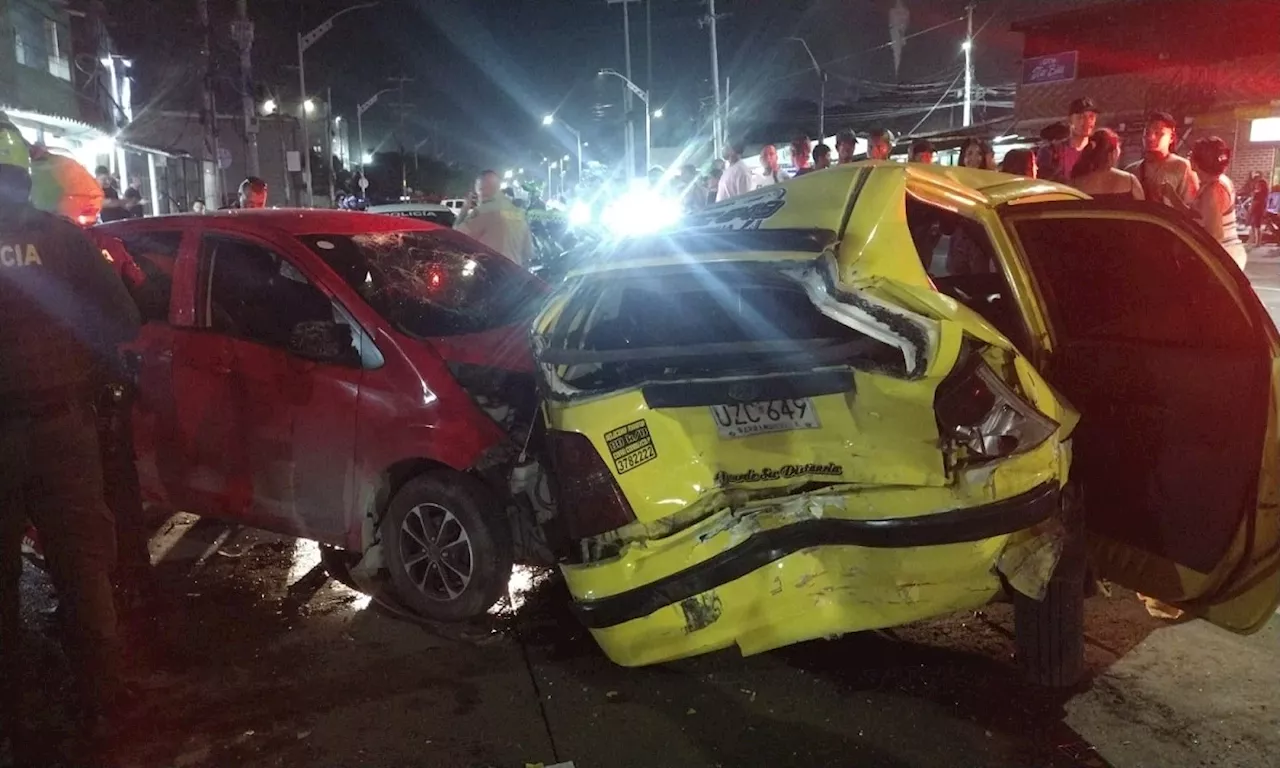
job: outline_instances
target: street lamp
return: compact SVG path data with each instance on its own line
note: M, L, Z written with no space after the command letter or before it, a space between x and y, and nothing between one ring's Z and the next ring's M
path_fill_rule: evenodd
M309 115L315 111L315 104L313 100L308 98L303 101L304 112Z
M264 115L271 115L275 113L278 107L277 103L274 99L268 98L263 102L262 109Z
M651 112L649 94L624 75L611 68L599 69L599 76L613 76L621 79L630 91L640 98L645 107L645 133L646 149L645 153L646 175L651 164ZM628 178L634 177L634 158L630 158L628 165ZM630 119L630 114L627 118L629 125Z
M375 105L380 96L395 90L394 88L386 88L376 93L369 99L365 102L357 106L358 138L362 160L361 167L361 176L364 180L364 165L372 161L371 157L366 151L363 139L362 120L363 114Z
M503 175L504 180L509 180L513 178L514 174L512 170L506 170Z
M305 100L306 92L304 52L332 29L335 20L346 13L376 6L378 2L367 2L351 6L339 11L305 34L299 32L297 36L297 46L299 77L299 93ZM305 113L310 111L305 105L309 103L309 98L304 104L304 117L302 121L303 145L306 149L303 157L305 182L309 207L314 205L310 157L310 143Z
M582 149L584 145L582 141L581 133L561 119L558 124L567 130L575 137L577 144L577 176L580 181L582 174ZM558 122L553 112L543 116L542 123L545 126L550 126ZM569 159L569 155L565 155L565 160Z
M659 108L653 111L653 116L655 119L659 119L663 118L665 113L663 108Z
M802 37L787 37L788 40L799 42L804 48L811 61L814 71L818 76L820 80L819 137L819 144L825 140L825 95L827 78L827 74L818 63L806 41Z

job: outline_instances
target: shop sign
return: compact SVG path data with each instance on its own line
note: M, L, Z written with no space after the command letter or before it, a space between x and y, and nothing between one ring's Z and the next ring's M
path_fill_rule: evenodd
M1078 51L1066 52L1029 58L1023 61L1022 84L1042 84L1075 80L1077 76Z

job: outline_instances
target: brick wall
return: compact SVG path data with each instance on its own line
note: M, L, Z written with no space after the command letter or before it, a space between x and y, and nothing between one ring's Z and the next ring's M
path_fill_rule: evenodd
M1242 136L1228 172L1237 190L1242 190L1244 184L1254 172L1261 172L1271 185L1276 183L1276 150L1273 146L1251 144L1247 140L1247 134Z
M1186 141L1180 144L1179 152L1187 156L1195 139L1217 135L1234 149L1233 157L1228 173L1237 191L1243 190L1245 183L1254 172L1261 172L1270 184L1275 184L1277 150L1274 145L1254 144L1249 141L1250 122L1225 120L1220 117L1216 119L1197 119L1190 128Z

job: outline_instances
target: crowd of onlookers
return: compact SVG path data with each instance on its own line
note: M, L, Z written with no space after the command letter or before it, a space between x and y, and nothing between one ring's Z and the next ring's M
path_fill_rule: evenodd
M1066 121L1043 130L1037 149L1017 148L1007 151L998 166L992 142L972 136L960 144L957 165L1049 180L1076 187L1097 200L1154 200L1192 215L1243 268L1247 253L1237 230L1237 200L1233 183L1226 174L1231 158L1231 149L1220 137L1208 136L1194 141L1187 158L1176 153L1179 125L1169 113L1157 111L1146 116L1142 159L1121 169L1122 144L1119 135L1109 128L1097 126L1099 108L1090 98L1079 98L1070 104ZM855 160L888 160L897 141L891 132L880 128L867 134L865 152L857 154L858 136L850 129L836 134L835 158L826 143L813 144L806 135L797 136L790 145L790 169L783 169L776 145L766 145L760 152L759 170L755 170L744 160L745 146L739 141L726 146L723 159L715 161L704 176L693 165L685 166L677 180L687 209L695 209L757 189ZM1262 219L1266 214L1268 187L1265 179L1254 179L1248 194L1261 200L1247 206L1253 244L1260 243ZM908 148L907 160L914 163L933 163L937 150L928 139L915 139Z
M1064 136L1050 132L1042 136L1044 141L1032 162L1018 160L1020 170L1002 166L1006 172L1045 178L1078 188L1098 200L1154 200L1192 215L1243 269L1247 254L1237 229L1237 202L1233 184L1226 172L1231 160L1231 148L1218 136L1205 136L1193 142L1188 159L1176 154L1178 124L1168 112L1153 111L1147 117L1143 136L1143 158L1123 169L1118 167L1122 152L1120 136L1110 128L1097 128L1098 108L1090 98L1079 98L1070 105Z

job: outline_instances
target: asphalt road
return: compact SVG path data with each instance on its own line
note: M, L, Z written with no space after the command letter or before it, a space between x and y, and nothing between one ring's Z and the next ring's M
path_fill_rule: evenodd
M1267 246L1252 250L1245 270L1260 298L1267 307L1273 317L1280 326L1280 246Z
M1023 687L1014 673L1011 610L1003 605L888 632L819 641L748 659L729 651L652 669L622 669L608 662L566 610L563 585L551 574L522 572L513 581L514 601L485 624L466 628L424 626L394 619L358 594L321 577L316 546L179 515L152 542L160 595L149 611L126 619L129 666L148 674L142 714L119 750L122 764L140 768L506 766L572 761L575 767L817 766L999 768L1273 766L1280 751L1280 619L1252 637L1237 637L1200 622L1172 623L1151 618L1132 593L1118 590L1089 599L1087 610L1089 680L1076 691L1053 693ZM30 569L24 578L32 723L43 751L57 750L67 675L46 616L50 592L43 575ZM1255 255L1248 271L1268 307L1280 318L1280 249Z
M140 768L506 766L572 761L578 768L597 766L949 766L976 768L1271 766L1280 750L1279 622L1253 637L1239 638L1200 622L1173 624L1151 618L1131 592L1092 597L1087 608L1089 682L1076 691L1053 693L1023 687L1014 673L1011 611L1003 605L884 633L865 633L746 658L727 652L654 668L625 670L609 663L566 611L563 587L552 575L523 572L513 581L515 600L483 627L428 627L391 618L356 592L312 578L319 554L313 545L179 515L153 545L161 594L151 611L127 620L129 667L149 673L142 712L120 751L121 764ZM67 675L40 607L49 603L44 576L29 569L26 580L31 647L29 697L44 748L56 749Z

